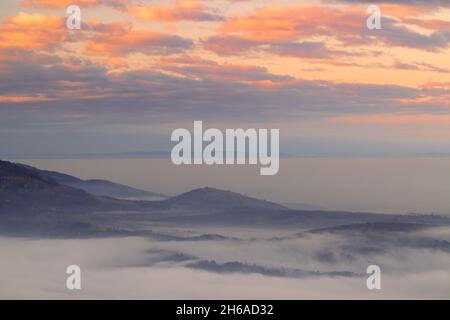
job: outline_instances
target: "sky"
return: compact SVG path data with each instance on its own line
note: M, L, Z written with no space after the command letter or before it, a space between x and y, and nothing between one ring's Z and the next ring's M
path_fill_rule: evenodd
M277 0L170 0L162 1L126 0L3 0L0 4L0 155L106 153L141 151L167 151L170 147L170 133L177 128L192 128L194 120L203 120L205 127L228 128L280 128L282 154L369 154L373 155L400 154L450 153L450 1L356 0ZM76 3L81 9L81 30L67 30L66 25L66 7ZM381 10L381 30L369 30L366 25L369 4L378 5Z

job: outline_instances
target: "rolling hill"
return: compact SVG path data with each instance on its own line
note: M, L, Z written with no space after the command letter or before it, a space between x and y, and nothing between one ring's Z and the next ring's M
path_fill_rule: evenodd
M151 206L151 202L143 202L120 200L107 197L102 197L91 194L83 190L59 183L49 175L43 174L37 169L14 163L0 160L0 212L8 212L16 214L51 213L51 212L64 213L89 213L94 211L107 210L138 210ZM72 176L71 179L77 179Z
M95 195L83 190L59 183L62 182L73 185L84 181L75 177L52 171L43 171L35 168L0 160L0 231L4 233L14 229L26 234L30 228L48 233L57 230L64 235L87 232L91 235L105 228L110 233L111 228L123 235L138 234L142 226L162 224L176 226L227 226L264 228L275 227L303 230L353 225L352 227L342 227L343 232L349 232L359 225L369 230L375 230L378 225L390 231L402 228L404 224L439 225L450 225L450 216L382 214L358 212L318 211L293 210L273 202L258 199L237 193L208 187L195 189L164 200L154 201L145 201L125 200Z
M162 194L138 189L126 185L120 184L106 180L94 179L85 180L66 174L53 171L43 170L30 166L22 164L17 164L34 172L41 177L50 179L60 184L83 190L93 195L125 199L159 200L167 198L167 196Z
M250 197L237 193L208 187L195 189L177 196L165 200L161 202L172 208L178 208L198 210L225 210L248 209L271 210L288 210L288 208L275 203Z

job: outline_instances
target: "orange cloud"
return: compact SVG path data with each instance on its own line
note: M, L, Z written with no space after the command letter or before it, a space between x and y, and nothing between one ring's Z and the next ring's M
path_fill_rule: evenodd
M410 98L398 99L401 104L408 105L434 106L438 106L445 107L450 106L450 83L442 83L430 82L421 86L422 94L418 97L414 98Z
M0 47L7 48L21 48L42 50L46 49L50 49L61 44L67 40L68 33L65 24L65 19L59 16L42 14L32 14L21 12L16 15L9 18L0 25Z
M357 10L353 7L347 7L344 9L340 9L329 7L319 7L304 5L287 7L269 7L257 9L255 14L246 16L234 17L225 22L218 30L223 33L232 33L241 35L244 39L260 41L270 41L294 39L301 36L305 36L317 34L331 34L330 31L345 32L350 34L354 34L361 30L362 23L366 20L365 11Z
M426 6L399 4L390 4L386 3L379 6L383 15L394 16L400 18L418 16L430 13L438 9L432 6Z
M62 8L67 7L70 5L74 4L74 1L70 0L25 0L22 4L26 7L37 7L58 8ZM76 4L80 6L86 6L95 4L99 3L99 0L76 0Z
M53 99L42 96L29 97L23 96L0 96L0 103L11 103L30 102L45 101L49 101Z
M142 20L149 21L174 21L179 20L179 16L169 8L164 6L153 6L149 7L139 6L137 7L132 7L128 9L128 12Z
M40 8L66 8L71 5L77 5L81 7L87 7L99 5L105 5L118 8L122 8L132 1L130 0L75 0L77 1L71 0L25 0L21 3L25 7Z
M160 59L161 63L160 68L165 71L168 71L177 75L197 80L202 78L213 79L219 81L223 81L251 83L269 86L274 84L279 85L290 83L294 80L290 76L277 75L270 73L265 67L242 64L236 64L226 63L220 64L214 61L202 59L201 57L184 55L180 57L164 57Z
M431 82L430 82L427 82L421 86L422 89L426 89L443 90L449 90L450 92L450 83Z
M352 115L346 116L336 117L331 120L333 123L346 124L364 124L387 125L417 124L450 123L450 114L425 114L390 114L368 115Z
M201 5L199 1L187 0L177 0L173 6L163 5L158 5L136 6L129 8L127 11L139 19L145 21L170 21L193 20L217 20L219 17L211 13L207 12L203 5Z
M12 62L21 62L25 61L29 63L33 63L41 65L49 65L57 63L61 60L57 55L48 53L40 52L34 50L30 50L23 48L7 48L3 47L0 51L0 63L6 63L2 66L6 66Z
M450 21L443 20L437 19L424 19L408 18L410 19L405 19L402 21L408 24L416 25L426 29L435 30L450 30Z
M109 55L111 56L132 53L141 53L155 55L181 52L191 47L191 41L178 36L158 32L146 29L132 29L131 25L120 23L105 24L95 23L91 27L94 34L90 39L85 42L85 47L87 51L93 54Z
M424 34L405 27L402 23L410 17L415 17L438 10L430 6L392 5L383 6L382 13L391 16L383 19L383 29L371 33L366 26L368 15L365 5L329 6L299 5L283 6L273 6L258 8L252 13L229 18L218 29L219 33L206 39L202 39L202 43L205 48L219 54L235 54L250 50L258 50L284 56L320 58L326 58L347 53L336 49L336 45L353 46L378 45L404 47L428 50L435 50L447 48L450 42L450 34L443 32L441 27L447 24L439 20L429 21L416 18L408 21L418 24L422 22L424 26L437 27L432 34Z

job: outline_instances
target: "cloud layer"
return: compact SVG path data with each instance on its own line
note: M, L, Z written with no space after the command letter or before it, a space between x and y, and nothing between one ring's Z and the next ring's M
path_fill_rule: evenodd
M0 112L3 129L13 123L22 130L30 125L35 138L48 123L42 119L52 119L55 134L59 133L58 125L70 123L81 131L87 122L105 134L103 125L120 121L128 128L146 123L150 125L177 122L199 118L223 123L231 121L266 123L284 123L307 120L318 128L310 135L317 135L329 123L343 123L343 119L366 119L399 118L400 122L380 121L398 131L410 130L421 117L441 124L448 117L450 70L448 59L450 38L449 8L445 1L429 2L378 1L382 12L382 30L367 30L367 1L307 1L300 5L287 0L274 5L268 2L171 0L155 3L86 0L79 3L83 13L82 29L69 31L65 27L67 1L47 0L17 1L18 10L10 9L0 23ZM426 134L448 136L449 131L440 129ZM401 139L399 131L392 137Z

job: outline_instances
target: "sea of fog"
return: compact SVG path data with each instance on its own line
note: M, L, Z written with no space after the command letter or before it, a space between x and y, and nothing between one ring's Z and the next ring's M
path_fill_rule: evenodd
M97 178L106 179L155 192L174 195L199 187L209 186L243 193L247 195L287 204L305 204L309 207L333 210L364 211L392 213L431 213L450 214L450 158L426 157L419 158L388 157L384 158L283 158L280 162L280 170L277 176L259 176L259 166L246 165L218 166L195 165L187 166L177 166L171 163L170 159L155 158L127 159L20 159L14 160L44 169L59 171L87 179Z
M139 237L83 239L43 239L0 236L0 299L120 299L350 299L355 298L362 299L448 299L450 292L450 230L448 226L396 232L388 229L376 229L372 232L332 229L320 232L303 232L299 229L253 229L214 226L204 227L160 226L149 224L141 227L160 234L192 235L216 234L222 236L200 240L167 240ZM208 186L230 190L282 203L302 203L326 209L360 211L395 212L450 213L450 158L296 158L282 159L279 175L273 176L260 176L258 166L193 166L177 167L167 159L142 159L38 159L16 160L39 168L63 172L87 179L106 179L151 191L174 195L199 187ZM66 268L70 265L79 265L82 273L82 291L71 291L66 288ZM368 290L366 286L366 267L375 264L382 269L381 290Z
M448 299L450 292L450 253L444 248L400 247L393 242L388 241L377 250L368 250L372 246L379 247L362 236L326 233L281 239L260 238L251 240L165 241L157 241L139 237L91 239L32 239L0 237L0 299L233 299L436 299ZM366 286L366 267L371 264L378 264L382 270L381 290L368 290ZM66 267L75 264L81 268L81 290L70 291L66 287ZM442 228L437 230L421 231L405 236L414 238L425 237L439 238L441 242L450 240L450 229ZM289 275L289 270L308 270L321 272L321 275ZM330 276L323 272L344 271L353 272L352 276ZM221 269L215 266L228 266Z

